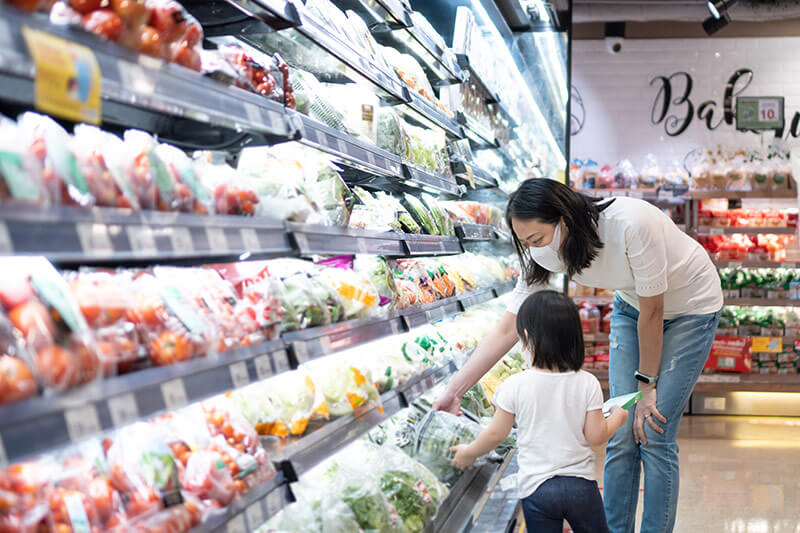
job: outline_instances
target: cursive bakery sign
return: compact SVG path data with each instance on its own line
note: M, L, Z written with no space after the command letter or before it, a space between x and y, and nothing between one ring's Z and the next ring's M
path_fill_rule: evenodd
M662 125L668 136L678 136L685 132L695 119L704 123L708 130L714 131L723 124L734 125L735 118L734 101L735 97L745 91L754 78L753 70L743 68L735 71L729 78L725 87L723 100L721 104L712 99L696 104L692 94L693 82L691 75L683 71L676 72L668 76L656 76L650 82L650 86L658 88L651 110L650 121L655 125ZM775 130L775 138L782 138L790 136L795 138L800 137L800 112L795 112L788 129L784 128Z

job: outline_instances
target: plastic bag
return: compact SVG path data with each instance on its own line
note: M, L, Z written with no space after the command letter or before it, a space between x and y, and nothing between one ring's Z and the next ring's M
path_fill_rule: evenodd
M452 455L450 448L459 444L465 444L474 441L480 433L482 428L479 424L468 420L464 417L459 417L446 412L438 411L432 411L419 423L416 446L412 456L423 464L445 484L453 484L460 476L462 472L451 465ZM479 465L485 462L485 458L479 458L475 463Z
M352 413L358 408L368 404L375 404L380 409L380 396L369 373L365 374L355 366L349 364L341 358L327 358L308 365L308 369L314 382L322 394L331 417L341 417Z
M291 371L264 382L265 394L268 400L262 403L256 403L237 393L232 394L233 402L247 413L249 420L256 421L255 427L260 434L281 437L292 435L303 435L312 419L327 419L329 415L328 407L312 378L302 371Z
M404 122L400 118L395 111L387 108L379 108L379 114L377 134L376 138L377 146L395 155L402 157L407 157L410 152L410 140Z
M39 161L30 150L28 150L17 125L12 121L0 116L0 201L42 205L48 204L55 195L50 194L42 179Z
M52 488L52 480L58 467L48 458L43 458L38 460L12 464L0 472L0 502L2 506L0 513L0 530L12 532L21 531L37 531L43 528L47 531L49 509L48 496Z
M290 79L295 91L295 95L297 102L297 111L302 113L334 129L354 135L358 134L358 128L350 122L348 118L334 106L328 93L330 92L313 74L299 69L293 69L290 73Z
M227 44L219 48L218 52L225 57L239 74L238 80L242 82L246 80L247 84L239 83L240 87L260 94L294 109L296 104L288 67L279 54L269 57L255 49L238 44Z
M195 171L192 160L182 151L172 145L160 144L154 149L157 155L165 165L175 184L176 210L183 212L189 212L204 215L214 213L215 204L210 188L200 180Z
M378 309L379 299L377 291L367 277L353 270L353 256L347 255L339 256L322 260L317 263L326 267L320 270L319 277L335 290L344 306L344 318L348 319L368 317Z
M156 151L157 144L154 138L142 131L136 130L127 130L124 134L125 148L127 152L125 159L128 166L128 174L139 197L140 205L146 209L157 209L161 211L172 211L178 208L179 202L176 196L176 182L174 176L168 172L167 167L158 155Z
M353 264L353 268L359 273L364 276L370 281L377 292L379 297L379 306L387 312L395 309L395 304L397 289L387 261L381 256L359 254L354 257Z
M209 211L217 214L253 216L257 211L260 198L252 187L248 186L247 180L237 175L236 171L223 161L219 161L211 152L202 152L197 157L193 168L198 178L205 188L210 191L213 196L213 207Z
M413 195L406 193L401 201L402 204L408 211L414 219L417 224L423 229L425 233L432 235L439 235L439 230L431 215L421 201Z
M641 172L641 183L643 188L653 188L659 186L663 180L662 172L655 155L651 154L648 154L645 159L645 163Z

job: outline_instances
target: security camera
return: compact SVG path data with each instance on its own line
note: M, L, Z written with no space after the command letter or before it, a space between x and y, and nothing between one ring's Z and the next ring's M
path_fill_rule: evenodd
M607 50L609 54L615 55L621 53L624 41L624 37L612 37L608 36L610 37L605 37L605 45Z

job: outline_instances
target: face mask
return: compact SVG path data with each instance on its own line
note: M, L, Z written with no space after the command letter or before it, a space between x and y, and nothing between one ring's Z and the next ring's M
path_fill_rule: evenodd
M560 273L567 273L567 267L561 258L559 251L562 239L561 234L561 222L556 224L552 240L548 245L541 247L529 247L528 252L531 258L539 265L551 272Z

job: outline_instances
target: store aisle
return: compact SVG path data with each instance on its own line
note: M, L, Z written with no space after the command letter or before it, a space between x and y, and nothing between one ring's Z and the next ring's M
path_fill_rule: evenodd
M800 468L800 419L792 418L694 416L684 418L679 435L681 470L681 485L676 532L743 533L800 533L800 478L796 475ZM602 476L603 451L598 452L598 473Z

